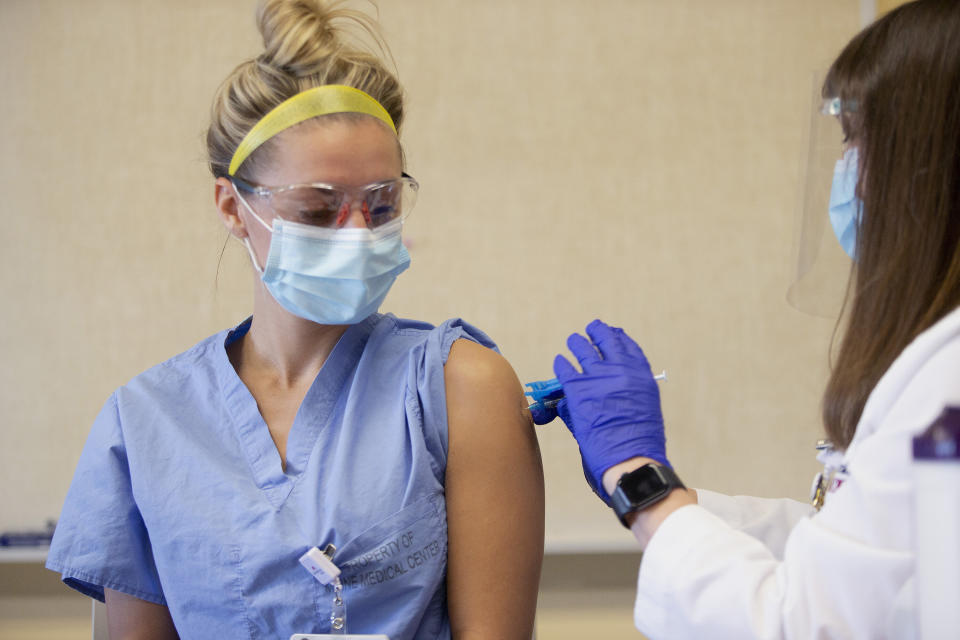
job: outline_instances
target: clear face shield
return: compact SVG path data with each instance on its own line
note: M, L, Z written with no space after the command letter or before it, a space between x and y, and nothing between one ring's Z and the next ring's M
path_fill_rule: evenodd
M856 109L855 103L843 102L838 98L824 100L820 94L821 81L815 84L814 98L811 103L811 116L807 139L808 154L802 182L803 186L794 243L794 269L787 295L788 302L802 312L818 316L836 318L841 311L852 266L851 259L841 246L831 224L831 191L835 209L837 197L843 190L851 193L856 184L849 184L851 172L841 170L851 161L856 164L855 154L849 153L841 121L843 115Z

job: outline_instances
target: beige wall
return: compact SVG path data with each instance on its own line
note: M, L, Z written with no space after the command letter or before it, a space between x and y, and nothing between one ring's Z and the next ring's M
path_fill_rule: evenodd
M906 3L906 0L876 0L877 14L880 15L889 11L901 5Z
M860 26L858 0L543 0L511 1L381 0L381 17L409 97L405 142L410 171L422 184L421 198L408 227L414 265L398 282L383 309L433 322L461 315L490 333L525 381L553 376L549 365L569 334L597 316L623 326L640 340L655 367L668 369L670 380L662 386L670 456L687 482L725 491L804 498L810 482L831 321L800 314L785 303L813 77ZM0 487L0 529L35 526L58 513L91 421L112 390L139 372L244 317L250 310L250 272L243 247L229 242L217 270L226 235L215 218L201 142L213 89L236 63L258 52L251 0L5 0L0 3L0 193L0 327ZM540 429L548 490L548 545L553 549L601 549L631 543L583 483L576 448L560 422Z

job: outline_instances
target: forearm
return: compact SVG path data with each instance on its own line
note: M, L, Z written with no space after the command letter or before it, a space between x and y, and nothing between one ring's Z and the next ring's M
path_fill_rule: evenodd
M109 635L112 640L178 640L178 635L167 607L162 605L147 602L125 593L104 588Z
M673 490L666 498L646 508L628 515L626 519L635 537L640 544L641 550L645 548L654 534L665 519L676 510L684 506L697 503L697 495L694 489L677 489ZM612 494L621 476L648 463L660 464L650 458L636 457L609 468L603 475L603 485L608 494Z
M784 498L763 498L739 495L733 496L706 490L698 490L698 503L732 527L754 537L770 549L777 559L783 559L785 543L790 532L799 521L815 513L810 503Z

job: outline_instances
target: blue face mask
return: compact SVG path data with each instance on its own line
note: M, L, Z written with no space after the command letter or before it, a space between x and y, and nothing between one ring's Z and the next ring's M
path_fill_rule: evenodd
M378 309L398 275L409 267L410 257L401 240L402 221L396 220L373 230L366 228L323 228L291 222L278 217L273 220L272 237L265 268L261 270L247 238L245 242L254 264L269 292L284 309L297 316L321 324L357 324ZM262 224L266 225L241 198L248 211Z
M855 192L858 179L858 165L859 161L857 149L854 147L847 150L842 158L836 162L829 203L829 217L835 234L842 248L855 261L857 234L857 228L860 222L862 214L862 203L856 196Z

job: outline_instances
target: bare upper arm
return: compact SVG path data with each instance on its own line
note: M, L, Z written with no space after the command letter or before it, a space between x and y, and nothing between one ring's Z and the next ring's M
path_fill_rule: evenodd
M104 588L109 636L112 640L148 640L177 640L178 636L168 609L166 606L148 602L125 593Z
M449 440L446 486L449 539L448 572L448 602L454 638L531 638L543 550L544 493L542 468L536 436L519 381L508 362L500 354L465 339L454 342L445 369Z

